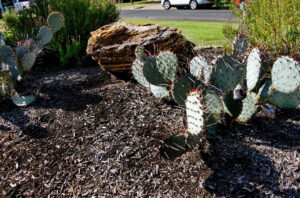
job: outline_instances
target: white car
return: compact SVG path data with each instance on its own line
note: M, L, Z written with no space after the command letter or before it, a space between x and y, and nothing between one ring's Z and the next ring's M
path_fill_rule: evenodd
M30 6L31 1L29 0L15 0L13 1L14 3L14 7L19 11L25 8L29 8Z
M171 7L175 7L179 8L186 7L188 6L189 8L194 10L195 9L199 6L197 5L211 5L213 4L213 0L161 0L161 4L163 7L163 8L167 10L171 8Z

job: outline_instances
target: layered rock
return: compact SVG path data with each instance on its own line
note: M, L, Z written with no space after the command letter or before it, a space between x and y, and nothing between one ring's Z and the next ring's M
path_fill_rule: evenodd
M187 63L187 58L193 55L193 50L194 44L188 41L182 36L180 31L175 28L171 28L166 26L146 24L144 25L137 25L125 22L117 22L102 27L95 31L91 32L91 36L88 42L87 53L91 55L93 59L97 61L103 70L113 73L131 73L131 67L135 57L134 51L137 46L144 46L147 53L156 54L160 51L165 50L169 50L178 55L179 61L185 64Z

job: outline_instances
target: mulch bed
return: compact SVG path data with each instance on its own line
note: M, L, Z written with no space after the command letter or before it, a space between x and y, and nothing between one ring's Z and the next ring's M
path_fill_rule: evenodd
M172 134L177 134L184 131L184 109L178 108L171 102L158 100L142 87L136 84L113 79L96 67L80 68L49 74L28 76L21 88L23 94L36 94L39 100L25 108L16 108L7 102L2 104L8 110L0 114L0 196L7 197L31 196L40 197L53 196L94 197L129 197L294 197L300 197L300 110L278 111L276 119L271 121L264 118L255 118L247 124L236 124L228 128L220 128L217 136L204 135L195 149L173 160L168 160L159 155L159 149L163 141Z

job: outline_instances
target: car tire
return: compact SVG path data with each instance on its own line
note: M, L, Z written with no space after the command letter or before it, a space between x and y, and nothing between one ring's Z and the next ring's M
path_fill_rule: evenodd
M163 7L165 10L169 10L171 7L171 5L169 1L167 0L165 0L163 3Z
M190 9L194 10L197 9L198 5L196 0L191 0L189 4Z

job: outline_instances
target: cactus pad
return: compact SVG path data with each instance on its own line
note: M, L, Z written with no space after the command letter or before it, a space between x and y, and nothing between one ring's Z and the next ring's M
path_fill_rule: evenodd
M148 82L144 76L143 71L143 67L144 63L138 59L136 59L133 63L132 68L132 72L133 76L137 82L143 86L148 88L150 87L150 83Z
M11 99L15 105L22 107L26 106L32 103L36 100L36 97L32 95L28 96L23 96L19 97L15 96L11 97Z
M201 56L199 55L195 57L191 60L189 67L190 68L190 72L195 78L199 80L204 76L204 79L202 80L204 83L208 83L210 79L211 73L211 68L208 64L207 61Z
M233 54L237 56L241 56L245 53L246 53L248 46L248 44L246 36L243 34L239 34L234 38L233 47Z
M215 117L220 118L222 111L223 113L223 109L222 100L221 102L220 98L215 92L211 91L206 91L205 94L204 101L205 99L206 108L210 114L214 115Z
M213 68L212 75L211 79L215 85L225 91L233 90L240 81L242 80L243 76L243 66L241 62L233 56L231 55L225 55L223 56L219 56L215 64L215 68Z
M0 34L0 47L4 46L5 44L5 40L3 35L1 31Z
M169 92L167 88L165 87L157 86L150 84L150 87L151 91L155 97L160 98L167 98L169 96Z
M212 115L210 115L205 119L207 120L205 124L206 130L206 132L210 135L215 135L216 133L217 128L218 124L218 122L216 118Z
M300 91L296 91L292 93L288 93L274 92L272 96L273 97L270 97L268 101L272 104L277 106L283 109L291 109L295 108L300 105Z
M58 12L54 12L50 14L47 19L47 22L49 26L52 30L54 32L58 32L56 31L60 30L64 23L64 19L63 15Z
M289 57L282 57L277 59L273 66L271 74L272 74L272 84L274 88L280 92L287 93L291 93L297 90L300 86L300 64L295 60Z
M175 76L178 68L178 61L176 55L169 51L165 51L167 52L163 52L158 55L156 60L157 64L158 71L161 73L168 82L171 82L175 80Z
M257 111L257 107L255 106L258 101L258 99L257 95L253 92L249 92L246 97L243 101L242 110L238 118L240 122L246 122L252 118L256 113Z
M156 57L152 56L150 56L146 58L145 61L143 68L143 73L148 82L154 85L159 86L167 86L168 84L168 83L164 78L162 74L158 71L156 63Z
M172 87L172 94L175 101L179 106L185 106L185 102L187 95L192 88L196 88L197 81L195 79L191 74L186 74L188 75L181 76L175 81Z
M136 46L135 53L136 59L138 59L140 61L144 61L145 59L145 54L144 47L138 46L137 48Z
M7 45L3 45L5 46L0 47L0 57L2 60L6 60L8 57L12 57L13 55L13 51L11 47Z
M199 91L193 91L188 94L185 104L186 108L187 124L187 130L189 134L194 135L198 135L204 130L205 122L204 108L205 108L202 101L201 94Z
M258 96L260 100L260 101L264 101L268 99L272 94L273 93L271 83L272 82L268 79L266 79L266 80L262 86L260 87L258 92Z
M178 135L174 136L174 135L165 140L160 149L160 154L165 158L169 160L180 156L188 151L192 149L197 145L200 140L200 137L198 136L193 136L185 134L183 135Z
M18 57L22 57L26 54L30 52L30 50L27 46L23 45L21 45L16 48L16 53Z
M36 58L36 54L34 53L27 53L22 59L22 66L24 71L29 71L31 69L35 62Z
M40 29L38 34L39 42L40 47L42 47L48 43L50 42L53 37L53 33L52 33L51 29L46 26L42 26Z
M254 89L259 80L259 79L263 72L262 65L262 61L260 55L260 51L258 48L254 48L249 55L247 61L246 71L247 87L250 91Z
M19 69L16 64L12 57L8 57L6 60L6 64L7 64L9 69L11 78L14 80L16 80L19 75Z

